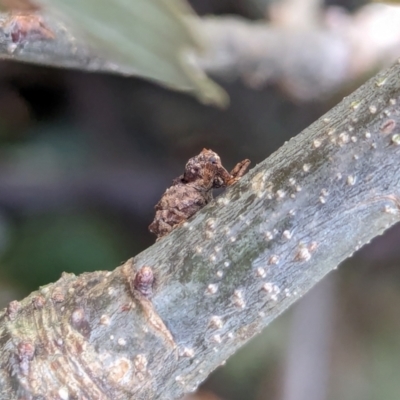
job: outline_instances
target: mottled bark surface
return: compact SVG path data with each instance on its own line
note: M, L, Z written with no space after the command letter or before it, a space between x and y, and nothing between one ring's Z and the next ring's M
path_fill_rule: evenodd
M400 144L400 62L378 75L259 165L225 193L198 213L194 218L113 272L98 272L76 276L66 273L56 283L43 287L19 303L13 301L0 317L0 399L174 399L195 388L209 373L307 291L326 274L361 246L399 220ZM134 273L146 265L152 268L155 280L152 298L135 289Z

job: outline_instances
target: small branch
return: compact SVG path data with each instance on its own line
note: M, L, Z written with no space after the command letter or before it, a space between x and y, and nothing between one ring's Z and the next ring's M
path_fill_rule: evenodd
M390 69L378 75L251 171L223 195L202 210L190 221L111 273L102 271L80 275L64 274L59 281L41 288L20 302L12 302L0 316L0 399L41 398L67 398L126 399L173 399L196 388L207 375L305 293L324 276L363 245L400 219L400 168L400 61ZM150 266L156 279L152 298L146 297L149 291L141 292L134 274L144 266Z
M391 64L400 53L400 7L374 4L363 7L354 15L350 16L334 8L329 8L324 15L320 15L319 25L293 26L285 20L269 24L263 22L257 23L234 17L202 19L200 29L205 38L207 51L199 60L200 67L212 74L223 79L240 77L248 86L258 89L270 84L277 84L293 98L302 101L307 101L329 96L375 70Z
M307 28L276 23L268 24L264 22L256 23L233 17L204 18L191 24L205 41L205 52L194 61L205 71L223 79L239 77L252 87L259 88L269 84L279 84L292 98L300 100L311 100L330 95L356 79L360 79L366 74L392 62L400 52L400 7L377 4L373 4L364 7L354 15L347 15L335 8L330 8L322 15L320 24L308 26ZM40 21L42 28L34 28L33 22L20 24L16 23L15 16L8 14L0 14L0 56L4 59L27 62L37 64L99 72L106 72L128 76L138 76L137 71L99 57L95 51L62 22L44 14L30 14ZM303 48L306 42L308 51ZM21 28L27 31L21 34ZM29 35L29 28L34 33Z

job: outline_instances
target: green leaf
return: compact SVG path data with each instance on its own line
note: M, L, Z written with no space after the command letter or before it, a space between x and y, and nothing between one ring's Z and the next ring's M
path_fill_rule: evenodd
M180 90L191 91L203 102L221 105L226 105L228 99L225 92L190 61L190 56L193 52L201 50L198 38L194 34L195 15L187 4L182 0L34 0L50 12L61 14L77 31L85 35L86 41L101 54L111 61L134 70L137 75L143 77L155 80L169 87Z

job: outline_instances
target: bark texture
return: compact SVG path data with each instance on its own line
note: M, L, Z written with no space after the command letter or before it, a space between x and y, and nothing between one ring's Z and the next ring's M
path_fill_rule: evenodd
M252 169L244 178L198 213L193 219L112 272L103 271L79 275L65 274L55 283L43 287L20 302L13 302L0 314L0 399L176 399L185 392L193 391L206 376L352 253L400 219L400 168L400 61L389 69L379 74L263 162ZM151 267L155 280L152 297L138 291L133 276L144 266Z

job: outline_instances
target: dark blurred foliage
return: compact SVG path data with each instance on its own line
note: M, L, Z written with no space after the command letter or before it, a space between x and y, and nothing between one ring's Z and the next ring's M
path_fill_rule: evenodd
M59 277L62 271L78 273L99 269L111 269L155 242L147 227L153 217L153 207L172 179L180 174L186 161L205 146L217 151L228 168L241 159L250 158L254 166L333 106L338 99L299 104L292 101L275 87L255 91L236 81L224 85L232 100L229 109L221 110L202 105L190 96L170 91L143 80L38 67L2 61L0 65L0 300L3 304ZM289 400L360 399L399 399L400 387L397 372L399 367L400 323L397 305L400 300L400 278L398 266L400 258L399 227L394 227L357 254L329 278L334 279L328 289L307 295L313 300L287 312L213 374L204 385L205 389L226 400L277 399ZM263 17L262 1L226 0L192 0L197 12L218 14L233 13L254 19ZM312 323L304 323L301 312L313 319ZM299 354L297 365L291 362L291 354ZM323 311L312 308L312 304L325 304ZM317 377L324 373L328 376L326 384ZM197 398L212 399L213 395L199 394ZM355 7L354 0L345 4L350 9ZM306 348L312 349L305 355L300 351ZM313 389L318 384L322 389L319 393Z

